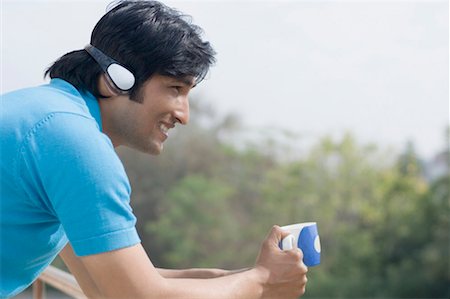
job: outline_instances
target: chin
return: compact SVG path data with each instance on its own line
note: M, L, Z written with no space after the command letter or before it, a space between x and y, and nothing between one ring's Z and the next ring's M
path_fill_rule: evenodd
M127 145L128 147L136 150L143 153L153 155L160 155L163 149L163 144L161 143L157 143L151 142L149 143L144 144L142 143L130 143Z
M150 142L152 143L147 144L147 146L145 149L141 150L143 152L152 155L158 155L162 153L163 149L163 144L161 143L156 143Z
M163 149L162 145L160 148L154 150L148 151L149 154L154 155L158 155L162 153Z

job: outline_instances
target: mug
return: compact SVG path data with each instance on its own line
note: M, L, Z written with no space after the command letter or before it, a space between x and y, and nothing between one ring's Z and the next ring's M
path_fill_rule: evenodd
M303 253L303 261L305 265L309 267L318 265L320 262L321 245L316 222L307 222L303 223L300 223L284 226L280 228L290 233L291 234L284 238L280 243L280 248L283 250L290 250L297 247L301 249Z

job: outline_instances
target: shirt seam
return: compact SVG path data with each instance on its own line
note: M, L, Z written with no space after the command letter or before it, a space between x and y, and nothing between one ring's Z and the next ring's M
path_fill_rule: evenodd
M60 114L74 115L82 117L89 120L93 121L98 125L95 120L91 117L78 113L62 111L56 111L48 114L38 121L33 127L29 129L21 142L18 150L14 160L17 162L12 165L15 165L15 169L12 170L18 180L14 180L14 185L15 183L17 189L21 191L21 187L23 184L23 180L21 168L24 161L23 154L24 149L27 144L30 140L33 135L44 125L52 119L55 115Z

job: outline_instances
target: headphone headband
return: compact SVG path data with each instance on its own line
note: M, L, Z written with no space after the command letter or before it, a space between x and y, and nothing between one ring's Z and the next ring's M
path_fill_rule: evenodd
M120 93L126 93L133 87L135 82L135 78L133 74L127 69L116 61L108 56L98 49L90 44L89 44L84 48L87 52L99 65L113 84L115 88L119 90Z

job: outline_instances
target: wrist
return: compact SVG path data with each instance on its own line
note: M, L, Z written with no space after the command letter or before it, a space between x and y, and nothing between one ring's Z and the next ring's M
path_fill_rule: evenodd
M241 268L243 269L231 270L227 270L217 269L220 271L218 277L220 276L221 277L236 274L244 272L251 270L251 268Z
M252 284L253 284L257 294L258 294L258 298L261 298L263 293L264 293L264 287L268 281L269 273L265 268L258 266L254 266L256 267L252 268L246 272L249 276L249 278Z
M262 285L266 284L269 280L270 275L270 271L266 268L262 266L258 265L251 269L255 271L255 275L259 283Z

